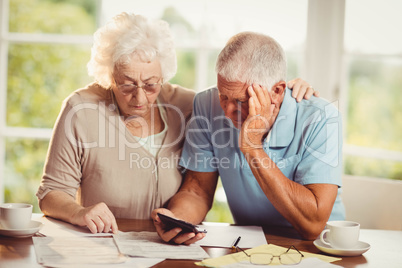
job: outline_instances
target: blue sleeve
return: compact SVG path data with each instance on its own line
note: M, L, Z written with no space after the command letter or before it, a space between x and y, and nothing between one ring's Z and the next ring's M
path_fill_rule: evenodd
M211 113L212 97L211 91L208 90L197 94L194 100L193 113L191 118L187 126L184 146L180 160L179 165L186 169L202 172L212 172L217 171L217 166L211 164L215 157L211 140L212 127L211 122Z
M342 182L341 178L342 172L342 122L340 113L334 105L328 103L323 110L319 110L313 114L303 122L304 148L301 162L298 164L295 175L295 180L304 185L318 183L327 183L342 186Z

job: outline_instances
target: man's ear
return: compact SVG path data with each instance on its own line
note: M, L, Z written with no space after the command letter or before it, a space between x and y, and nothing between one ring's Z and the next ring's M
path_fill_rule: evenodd
M285 81L281 81L277 83L272 87L271 93L271 97L272 103L276 104L281 102L283 99L284 94L286 87L286 83Z

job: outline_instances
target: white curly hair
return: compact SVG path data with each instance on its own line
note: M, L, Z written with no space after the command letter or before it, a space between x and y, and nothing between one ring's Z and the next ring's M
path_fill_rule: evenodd
M104 26L98 29L94 35L94 43L91 52L91 58L87 65L89 75L94 77L95 81L102 86L106 88L110 88L113 82L112 74L115 67L122 64L124 65L129 63L135 53L144 62L152 61L156 59L160 62L162 73L163 81L168 81L176 74L177 68L177 61L173 38L168 23L162 20L151 20L139 15L124 12L114 17Z

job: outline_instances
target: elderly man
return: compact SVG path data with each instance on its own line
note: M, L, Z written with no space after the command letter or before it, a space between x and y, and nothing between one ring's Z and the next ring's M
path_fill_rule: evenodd
M166 231L157 214L158 212L194 223L201 222L211 207L219 175L220 176L235 223L243 225L268 225L293 226L303 238L310 240L315 239L323 229L328 220L344 220L344 208L340 198L338 189L341 185L341 147L342 143L341 118L337 109L325 100L313 97L309 100L297 102L286 87L286 64L285 55L280 45L270 36L249 32L243 32L232 37L219 55L216 66L218 78L217 87L199 93L195 98L192 118L188 124L186 140L180 164L186 169L186 176L179 192L171 199L167 208L156 209L152 214L159 235L166 241L189 244L203 238L204 234L187 233L182 235L179 228Z

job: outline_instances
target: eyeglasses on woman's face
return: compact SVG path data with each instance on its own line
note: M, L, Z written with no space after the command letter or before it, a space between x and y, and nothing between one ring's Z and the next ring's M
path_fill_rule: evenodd
M125 96L128 95L135 95L137 94L137 90L140 88L143 90L146 95L151 95L157 93L161 88L163 84L163 78L162 81L158 83L144 83L144 84L140 86L133 83L127 84L119 84L115 81L117 88L121 94Z
M292 245L287 250L287 251L279 255L275 255L268 253L254 253L250 254L246 253L242 248L236 247L236 251L240 250L241 251L249 257L249 259L250 263L258 265L268 265L272 262L275 257L279 258L280 263L284 265L292 265L300 263L302 259L304 256L297 248ZM292 248L298 252L292 251L290 251Z

